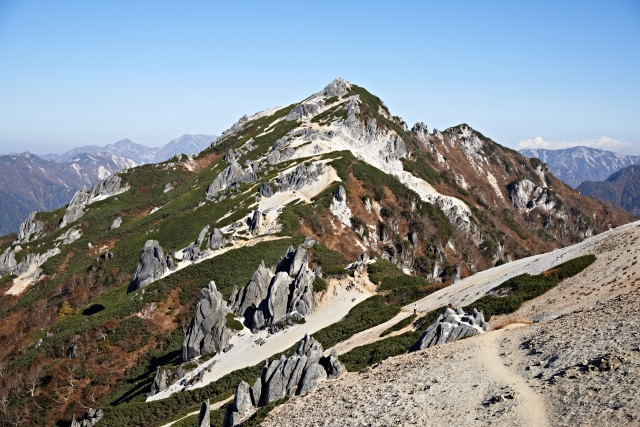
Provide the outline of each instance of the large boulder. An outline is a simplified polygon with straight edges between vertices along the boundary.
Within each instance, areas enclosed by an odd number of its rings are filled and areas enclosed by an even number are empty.
[[[144,246],[140,258],[140,262],[128,286],[128,292],[132,292],[151,283],[160,278],[170,269],[167,263],[167,258],[169,255],[165,256],[164,252],[157,240],[148,240]]]
[[[201,291],[198,304],[196,310],[196,315],[190,325],[184,340],[181,356],[184,361],[190,360],[201,355],[215,352],[219,353],[227,346],[230,338],[230,334],[229,330],[226,326],[226,316],[230,310],[222,295],[217,289],[215,284],[212,280],[208,286]]]
[[[334,350],[329,358],[323,358],[323,349],[321,344],[310,336],[306,335],[298,344],[295,354],[288,358],[281,354],[279,359],[269,362],[267,359],[261,375],[251,389],[244,380],[238,385],[234,402],[227,411],[224,425],[233,426],[246,419],[252,407],[264,406],[287,395],[296,395],[310,391],[327,378],[336,378],[345,370],[337,360],[337,355]]]
[[[484,320],[483,314],[474,308],[470,314],[465,313],[460,307],[455,311],[448,307],[438,318],[409,349],[410,352],[420,350],[482,333],[489,330],[489,325]]]
[[[214,250],[221,249],[227,243],[221,230],[215,227],[210,234],[207,246]]]

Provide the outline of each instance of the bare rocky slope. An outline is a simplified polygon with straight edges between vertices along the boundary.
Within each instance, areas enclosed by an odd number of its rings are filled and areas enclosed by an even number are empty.
[[[507,317],[497,317],[492,320],[493,327],[510,326],[456,342],[393,358],[359,372],[349,373],[339,379],[325,382],[313,393],[293,398],[273,411],[261,426],[321,426],[334,425],[357,426],[415,425],[459,423],[474,425],[566,426],[575,425],[640,425],[638,377],[640,373],[640,342],[638,338],[640,290],[640,224],[635,226],[583,247],[580,252],[597,254],[597,261],[581,273],[565,281],[544,295],[527,303],[520,309]]]
[[[195,156],[179,155],[161,163],[138,166],[77,190],[66,207],[28,216],[17,234],[0,238],[0,315],[2,320],[0,402],[7,403],[0,419],[8,425],[69,425],[73,416],[92,425],[153,427],[175,421],[209,401],[213,406],[236,393],[231,409],[204,409],[213,425],[261,416],[287,396],[316,386],[338,371],[337,358],[347,350],[380,338],[380,332],[410,317],[414,301],[421,311],[480,298],[503,280],[529,270],[538,274],[556,265],[536,255],[555,250],[578,254],[573,248],[608,235],[610,230],[634,220],[629,214],[581,195],[556,179],[539,159],[528,159],[498,144],[464,124],[440,131],[419,123],[410,128],[370,92],[341,78],[299,103],[244,116],[210,146]],[[485,328],[481,315],[470,310],[478,333]],[[268,400],[254,398],[262,386],[268,389]],[[472,296],[464,290],[474,282],[480,286]],[[194,425],[198,420],[187,418],[179,423]]]

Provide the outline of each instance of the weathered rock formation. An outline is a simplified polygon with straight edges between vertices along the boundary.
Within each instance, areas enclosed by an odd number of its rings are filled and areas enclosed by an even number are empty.
[[[70,228],[63,232],[60,236],[56,238],[56,241],[60,241],[64,244],[69,244],[79,239],[82,235],[82,233],[79,226],[75,226]]]
[[[88,408],[85,412],[81,420],[79,422],[75,417],[75,413],[72,417],[71,423],[71,427],[94,427],[101,420],[104,415],[103,410],[101,409]]]
[[[277,265],[267,269],[263,261],[257,268],[248,284],[237,292],[233,292],[229,302],[233,312],[245,318],[245,325],[253,331],[272,326],[288,317],[302,318],[311,312],[315,305],[315,299],[313,291],[313,283],[315,279],[315,274],[308,266],[308,249],[315,243],[308,237],[297,249],[290,247],[287,253]]]
[[[325,173],[326,168],[324,163],[318,162],[310,165],[300,164],[291,172],[281,174],[275,179],[275,184],[278,188],[278,191],[298,190],[305,185],[315,182],[321,175]]]
[[[187,332],[183,345],[181,356],[184,361],[190,360],[203,354],[218,353],[222,351],[228,344],[230,337],[230,332],[226,325],[226,315],[231,311],[224,300],[222,295],[217,289],[214,282],[212,280],[208,286],[201,291],[195,317],[192,321]]]
[[[452,341],[482,333],[489,330],[489,325],[484,320],[483,314],[474,308],[471,314],[467,314],[460,307],[455,311],[448,307],[438,318],[409,349],[410,352],[420,350]]]
[[[196,241],[188,245],[182,252],[184,260],[188,260],[193,261],[198,260],[202,255],[201,246],[205,239],[207,233],[209,229],[208,225],[202,229],[197,238]]]
[[[235,158],[231,158],[231,165],[226,168],[218,174],[214,180],[207,189],[206,198],[208,200],[212,200],[222,191],[229,188],[235,188],[245,183],[250,183],[256,181],[258,169],[257,164],[253,163],[244,169],[235,160]]]
[[[173,261],[170,255],[165,255],[163,249],[156,240],[148,240],[145,244],[140,257],[140,262],[128,286],[128,292],[132,292],[151,283],[160,278],[167,272],[173,268]]]
[[[23,249],[20,245],[16,245],[8,248],[0,255],[0,277],[10,273],[17,267],[17,263],[15,255]]]
[[[59,225],[61,229],[70,223],[78,219],[84,215],[86,206],[94,201],[103,199],[110,196],[116,195],[128,190],[129,186],[122,186],[121,177],[117,174],[113,174],[103,180],[96,182],[90,190],[87,190],[86,186],[76,192],[68,205],[65,213]]]
[[[233,404],[229,408],[225,416],[224,425],[230,427],[238,424],[251,414],[252,408],[264,406],[287,395],[300,395],[316,387],[326,379],[339,377],[344,371],[344,367],[339,363],[335,349],[327,359],[323,357],[323,346],[307,334],[299,343],[295,354],[288,358],[283,355],[278,360],[266,361],[261,376],[251,388],[244,380],[238,386]]]
[[[258,191],[261,196],[265,197],[270,197],[274,194],[273,193],[271,185],[267,182],[266,182],[261,185],[261,186]]]
[[[522,213],[527,213],[536,208],[546,211],[552,210],[557,205],[557,198],[553,192],[546,187],[546,183],[540,186],[526,178],[512,182],[507,187],[509,193],[509,197],[514,206]]]
[[[201,406],[201,407],[198,419],[198,427],[209,427],[211,426],[210,419],[210,406],[209,399],[206,400]]]
[[[15,242],[18,243],[26,243],[31,240],[35,240],[43,234],[44,230],[44,224],[40,221],[35,220],[36,212],[32,212],[22,224],[21,224],[18,235]]]
[[[209,239],[207,245],[214,250],[223,248],[227,242],[221,230],[215,227],[210,234]]]

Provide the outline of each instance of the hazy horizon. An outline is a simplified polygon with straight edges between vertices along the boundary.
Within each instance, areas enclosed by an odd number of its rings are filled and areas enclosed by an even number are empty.
[[[503,145],[515,148],[548,148],[585,145],[626,154],[640,154],[640,42],[640,4],[631,0],[608,2],[481,3],[461,2],[434,3],[328,2],[317,4],[247,2],[239,4],[129,2],[107,3],[8,1],[0,3],[0,55],[7,66],[0,68],[0,152],[62,153],[76,146],[109,144],[126,138],[151,148],[182,134],[218,135],[245,114],[300,101],[340,76],[380,96],[394,114],[402,116],[409,126],[421,121],[440,130],[463,122]]]

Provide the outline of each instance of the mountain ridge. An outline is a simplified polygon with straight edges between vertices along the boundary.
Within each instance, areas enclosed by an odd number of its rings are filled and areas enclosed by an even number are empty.
[[[551,171],[554,175],[573,188],[577,188],[583,181],[603,181],[620,169],[640,162],[640,156],[624,155],[609,151],[582,146],[556,150],[546,149],[523,149],[518,152],[529,158],[535,157],[548,164]]]
[[[558,180],[539,159],[528,159],[498,144],[464,124],[430,132],[423,122],[410,128],[369,91],[339,78],[300,103],[243,117],[197,156],[178,156],[162,163],[137,166],[78,190],[67,207],[30,216],[21,226],[19,235],[0,238],[0,310],[7,319],[0,341],[0,359],[15,378],[25,378],[42,365],[51,376],[35,385],[33,398],[22,393],[11,394],[12,417],[26,411],[32,424],[50,426],[84,412],[85,396],[101,408],[99,425],[157,427],[207,401],[219,402],[236,393],[239,397],[228,412],[243,415],[247,405],[279,402],[285,391],[307,390],[340,368],[337,358],[321,352],[390,320],[410,304],[495,265],[526,262],[525,258],[569,245],[634,220],[628,214],[581,195]],[[252,360],[270,358],[267,369],[278,376],[259,381],[264,363],[250,366],[242,358],[243,351],[252,351]],[[310,360],[308,372],[301,368],[292,384],[282,384],[285,366],[289,375],[302,356]],[[466,304],[484,296],[479,292],[458,296]],[[254,398],[259,387],[265,387],[263,400]],[[88,409],[85,417],[93,419],[97,411]],[[0,392],[11,389],[0,381]]]
[[[159,147],[148,147],[144,145],[136,143],[126,138],[102,147],[94,145],[76,147],[62,154],[48,154],[40,156],[45,159],[61,162],[68,162],[78,154],[85,153],[93,154],[106,152],[118,157],[130,158],[139,164],[156,163],[164,161],[169,159],[178,153],[190,155],[199,153],[218,137],[214,136],[201,134],[185,134]]]
[[[621,169],[614,173],[603,182],[585,181],[576,189],[583,194],[624,209],[636,217],[640,217],[640,165],[636,164]]]

